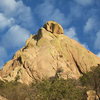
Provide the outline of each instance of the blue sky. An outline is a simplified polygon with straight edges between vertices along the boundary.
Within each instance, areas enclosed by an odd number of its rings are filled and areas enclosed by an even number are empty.
[[[7,61],[12,58],[13,54],[24,45],[28,37],[29,39],[30,34],[35,34],[42,25],[47,21],[52,20],[56,21],[62,25],[64,29],[66,35],[76,40],[86,47],[88,49],[97,55],[100,56],[100,0],[0,0],[0,67]]]

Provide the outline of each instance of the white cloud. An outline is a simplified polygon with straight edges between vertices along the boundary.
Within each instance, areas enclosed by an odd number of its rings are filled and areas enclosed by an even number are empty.
[[[66,35],[71,38],[75,40],[79,41],[77,37],[77,35],[74,27],[72,27],[68,29],[63,30],[65,31],[65,35]]]
[[[94,44],[95,48],[96,49],[100,50],[100,31],[98,31],[96,35],[96,39]]]
[[[5,27],[10,26],[13,24],[14,24],[14,19],[13,18],[9,18],[9,19],[2,14],[4,13],[0,13],[0,28],[1,30],[0,31],[4,29]]]
[[[0,47],[0,69],[2,67],[4,63],[4,59],[7,57],[7,53],[5,48],[1,46]]]
[[[0,8],[3,13],[7,13],[7,14],[12,12],[16,9],[17,3],[15,0],[1,0],[0,3]]]
[[[53,20],[56,21],[62,25],[65,25],[66,24],[66,20],[64,15],[60,10],[59,8],[55,8],[55,7],[50,1],[46,1],[46,0],[44,2],[36,7],[36,12],[43,21],[45,22],[49,20]]]
[[[87,21],[85,26],[84,27],[84,32],[90,32],[90,31],[95,29],[97,26],[97,22],[95,18],[92,17],[87,20],[89,21]]]
[[[32,13],[30,7],[27,6],[23,4],[22,0],[3,0],[1,1],[0,2],[0,13],[1,11],[0,16],[0,31],[5,29],[7,27],[6,33],[4,33],[4,36],[1,32],[2,36],[2,39],[1,37],[2,42],[1,42],[2,44],[0,45],[5,45],[3,46],[7,48],[14,47],[12,48],[16,47],[20,47],[24,44],[26,39],[29,37],[29,33],[31,32],[27,31],[33,27],[35,27],[35,20],[33,24],[34,17],[33,19]]]
[[[28,31],[25,29],[17,25],[14,26],[13,25],[3,37],[2,42],[3,46],[7,48],[12,48],[19,47],[23,46],[25,42],[29,37],[29,31]]]
[[[93,4],[94,0],[75,0],[77,3],[84,6]]]
[[[0,47],[0,59],[7,57],[7,53],[5,48],[1,46]]]
[[[34,23],[36,22],[33,17],[32,14],[31,8],[23,4],[22,0],[17,0],[19,1],[13,0],[4,0],[0,1],[0,10],[4,17],[5,15],[8,21],[9,20],[13,19],[15,22],[15,24],[19,24],[23,27],[28,28],[26,29],[30,28],[35,27],[35,24]]]
[[[23,4],[23,2],[22,1],[19,1],[17,2],[17,8],[16,8],[16,12],[12,14],[15,14],[17,18],[16,23],[18,23],[19,24],[20,23],[21,26],[26,28],[31,28],[37,26],[35,25],[36,22],[32,14],[32,12],[30,7],[28,7],[27,6]],[[21,22],[21,23],[20,23]]]

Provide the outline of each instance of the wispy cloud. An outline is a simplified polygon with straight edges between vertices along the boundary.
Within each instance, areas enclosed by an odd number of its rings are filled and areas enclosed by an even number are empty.
[[[4,0],[0,1],[0,10],[3,15],[7,17],[5,18],[8,18],[9,21],[12,17],[16,24],[20,24],[23,28],[24,27],[28,29],[31,28],[35,26],[33,23],[35,23],[35,21],[32,15],[32,13],[30,7],[27,6],[23,4],[24,3],[20,0],[16,1],[17,0]]]
[[[90,11],[86,12],[89,14],[85,14],[89,16],[86,16],[87,21],[86,22],[84,25],[83,30],[84,33],[83,33],[86,37],[87,40],[88,38],[87,42],[88,40],[88,45],[92,47],[92,50],[93,48],[95,53],[95,50],[100,50],[100,20],[99,16],[100,16],[99,14],[100,10],[97,8],[98,9],[92,8],[91,7]],[[92,45],[91,43],[92,41]]]
[[[5,48],[0,46],[0,68],[3,66],[4,62],[4,60],[7,56],[7,52]]]
[[[68,29],[63,30],[65,31],[65,35],[66,35],[71,38],[75,40],[79,41],[78,37],[77,36],[76,31],[74,27],[72,27]]]
[[[28,33],[30,32],[20,26],[16,25],[14,27],[13,25],[3,37],[2,42],[3,46],[7,48],[12,48],[19,47],[23,46],[25,42],[29,37],[30,34]]]
[[[76,18],[74,19],[79,18],[84,14],[82,13],[83,9],[82,6],[79,5],[74,3],[73,1],[70,5],[70,12],[67,14],[71,17],[73,17],[72,19],[74,20],[73,18]]]
[[[94,45],[95,49],[96,49],[100,50],[100,31],[98,31],[96,35],[96,39]]]
[[[22,0],[4,0],[0,1],[0,31],[4,30],[7,26],[7,30],[4,31],[6,31],[3,36],[2,31],[0,34],[2,34],[2,39],[1,37],[2,42],[2,46],[4,46],[8,48],[8,46],[10,47],[12,46],[13,48],[16,47],[21,47],[24,42],[25,44],[25,40],[29,37],[29,32],[30,34],[29,29],[32,29],[30,28],[35,27],[35,23],[34,18],[32,15],[32,13],[30,7],[27,6],[23,4]],[[9,45],[10,43],[11,45]]]
[[[85,43],[81,43],[81,40],[80,42],[79,39],[76,32],[76,29],[73,27],[63,30],[65,31],[65,35],[66,35],[71,38],[79,42],[84,46],[82,47],[84,47],[89,50],[89,48],[87,44]]]
[[[98,22],[96,18],[95,17],[92,17],[88,18],[88,19],[84,27],[84,32],[88,33],[92,31],[97,29],[98,26]]]
[[[13,22],[14,24],[14,19],[12,18],[8,18],[2,13],[0,13],[0,31],[6,29],[4,28],[12,26]]]
[[[43,21],[44,22],[49,21],[47,20],[52,20],[56,21],[61,24],[64,25],[66,24],[66,19],[64,13],[62,13],[60,9],[55,7],[49,0],[46,1],[46,0],[45,1],[37,6],[35,10],[36,10],[36,12],[38,15]]]
[[[0,3],[0,11],[5,14],[7,15],[10,14],[11,16],[11,12],[12,13],[16,10],[17,6],[17,2],[14,0],[1,0]]]
[[[75,0],[77,3],[83,6],[85,6],[93,4],[94,0]]]
[[[5,48],[0,46],[0,59],[4,58],[3,59],[6,57],[7,57],[7,53]]]

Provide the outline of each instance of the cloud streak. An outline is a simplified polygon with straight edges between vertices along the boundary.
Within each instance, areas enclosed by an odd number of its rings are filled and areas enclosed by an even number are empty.
[[[77,3],[83,6],[87,6],[93,4],[94,2],[94,0],[75,0]]]
[[[23,46],[25,42],[29,37],[30,34],[28,33],[30,32],[25,29],[17,25],[14,26],[13,25],[3,37],[2,42],[2,43],[5,48],[12,48],[19,47]],[[5,42],[5,40],[6,40],[6,41]]]
[[[4,58],[3,59],[6,57],[7,57],[7,53],[5,48],[0,46],[0,59]]]
[[[61,12],[59,8],[56,8],[50,1],[46,1],[46,0],[44,2],[37,6],[35,10],[38,15],[43,21],[44,22],[49,21],[47,20],[52,20],[56,21],[62,25],[65,25],[66,24],[66,20],[65,15]]]
[[[22,45],[22,43],[23,45],[25,41],[29,36],[29,32],[30,34],[29,29],[33,27],[34,27],[33,21],[34,21],[30,7],[27,7],[26,4],[25,6],[21,0],[18,1],[14,0],[2,0],[0,3],[0,31],[4,31],[3,30],[5,31],[3,36],[2,32],[0,32],[1,35],[2,33],[2,40],[1,38],[2,42],[1,41],[3,47],[4,46],[6,48],[8,48],[8,45],[10,49],[11,45],[14,49],[16,47],[21,47]],[[8,28],[7,29],[7,30],[4,29]],[[12,44],[10,45],[8,44]]]
[[[7,18],[6,15],[5,17],[3,13],[0,13],[0,31],[5,29],[7,27],[13,26],[11,25],[14,23],[14,19],[12,18]]]
[[[72,27],[68,29],[63,30],[65,31],[65,35],[66,35],[71,38],[75,40],[79,41],[78,37],[77,36],[76,31],[74,27]]]
[[[100,50],[100,31],[98,31],[96,35],[95,44],[94,42],[95,49],[96,49]]]
[[[97,30],[98,26],[98,22],[96,18],[95,17],[92,17],[88,18],[88,19],[84,27],[84,32],[88,33],[92,31]]]
[[[7,53],[6,49],[4,47],[0,46],[0,69],[2,67],[4,63],[4,59],[8,56]]]

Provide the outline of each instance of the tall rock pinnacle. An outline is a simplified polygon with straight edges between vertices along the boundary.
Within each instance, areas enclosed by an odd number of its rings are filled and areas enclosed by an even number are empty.
[[[82,74],[87,72],[90,71],[91,67],[98,66],[96,65],[100,64],[100,59],[95,55],[93,53],[86,49],[76,41],[71,39],[63,34],[64,32],[62,26],[57,23],[53,21],[49,21],[40,29],[36,35],[31,35],[29,39],[26,41],[26,45],[23,48],[16,52],[12,59],[13,60],[8,61],[1,70],[0,73],[0,77],[4,80],[9,80],[7,81],[15,80],[18,76],[19,78],[19,80],[17,81],[28,84],[36,80],[40,80],[44,78],[49,78],[54,77],[59,69],[62,70],[59,74],[60,76],[61,77],[65,79],[69,78],[73,78],[78,79]]]

